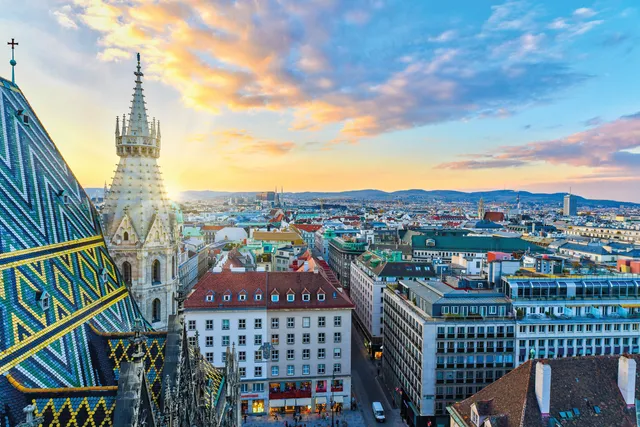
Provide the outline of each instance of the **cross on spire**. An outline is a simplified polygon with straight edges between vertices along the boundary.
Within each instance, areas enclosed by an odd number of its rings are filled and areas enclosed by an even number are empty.
[[[16,84],[15,83],[15,74],[14,70],[17,63],[14,56],[15,46],[19,46],[19,43],[15,42],[15,38],[12,38],[10,42],[7,43],[7,45],[10,45],[12,53],[11,57],[10,64],[12,67],[12,83]]]

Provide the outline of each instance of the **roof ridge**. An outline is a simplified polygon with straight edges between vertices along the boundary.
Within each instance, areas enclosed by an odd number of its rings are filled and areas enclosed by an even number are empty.
[[[525,415],[527,410],[527,401],[529,386],[527,386],[525,390],[526,390],[524,394],[524,400],[523,409],[521,413],[521,418],[519,423],[520,427],[526,427],[524,424]],[[531,372],[533,368],[534,361],[530,360],[524,363],[530,362],[528,375],[529,383],[531,380]]]

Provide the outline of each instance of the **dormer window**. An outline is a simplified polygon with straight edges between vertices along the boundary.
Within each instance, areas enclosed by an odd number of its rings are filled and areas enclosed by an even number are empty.
[[[49,294],[45,291],[41,292],[37,292],[36,295],[36,300],[38,303],[41,309],[44,311],[48,310],[50,306],[50,298]]]
[[[20,109],[16,111],[16,116],[23,124],[28,126],[30,123],[30,118],[28,114],[23,111],[25,110]]]
[[[304,293],[302,296],[302,300],[305,302],[309,302],[310,300],[310,294],[308,293]]]
[[[238,300],[241,301],[246,301],[247,297],[247,294],[243,292],[238,295]]]
[[[325,294],[323,293],[318,293],[317,296],[318,301],[325,301]]]
[[[262,295],[261,293],[257,293],[256,295],[255,293],[255,300],[257,301],[261,301],[262,299]]]
[[[207,294],[205,297],[205,301],[208,302],[213,302],[214,300],[214,295],[212,294]]]
[[[292,302],[295,301],[295,294],[291,293],[289,294],[287,294],[287,300],[288,302]]]
[[[274,302],[278,302],[279,300],[279,295],[277,294],[272,294],[271,297],[271,301]]]
[[[231,299],[231,294],[227,294],[223,295],[223,301],[230,301]]]

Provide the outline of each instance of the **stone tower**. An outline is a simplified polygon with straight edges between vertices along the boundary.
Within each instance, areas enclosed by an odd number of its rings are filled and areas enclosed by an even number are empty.
[[[166,328],[168,316],[175,313],[174,297],[178,283],[179,229],[175,212],[166,194],[157,160],[160,156],[161,140],[160,123],[154,120],[149,124],[143,93],[140,57],[138,53],[135,85],[128,123],[123,115],[121,130],[119,117],[116,121],[115,137],[117,154],[120,159],[103,207],[104,234],[109,250],[147,321],[158,329]]]

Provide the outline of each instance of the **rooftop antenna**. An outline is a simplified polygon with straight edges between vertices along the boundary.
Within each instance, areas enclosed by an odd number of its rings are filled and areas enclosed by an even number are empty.
[[[14,56],[15,46],[19,46],[19,43],[15,42],[15,38],[12,38],[10,42],[6,43],[11,46],[11,55],[12,57],[10,61],[10,64],[12,68],[12,83],[15,84],[15,67],[17,63]]]

